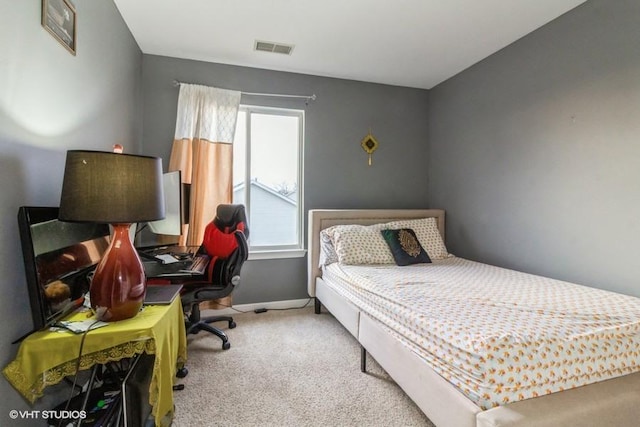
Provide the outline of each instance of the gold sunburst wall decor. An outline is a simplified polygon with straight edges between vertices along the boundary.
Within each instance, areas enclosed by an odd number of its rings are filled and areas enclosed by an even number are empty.
[[[372,162],[372,155],[374,151],[378,148],[379,144],[376,138],[372,134],[370,129],[369,132],[361,141],[361,145],[364,150],[368,155],[368,165],[371,166]]]

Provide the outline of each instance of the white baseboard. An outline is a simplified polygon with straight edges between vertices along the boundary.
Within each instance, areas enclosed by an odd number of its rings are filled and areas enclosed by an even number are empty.
[[[309,298],[304,299],[290,300],[245,304],[233,305],[232,308],[226,308],[218,310],[209,309],[203,310],[202,314],[203,316],[214,315],[231,315],[238,314],[238,312],[251,312],[257,309],[288,309],[301,308],[304,306],[313,306],[313,301]]]

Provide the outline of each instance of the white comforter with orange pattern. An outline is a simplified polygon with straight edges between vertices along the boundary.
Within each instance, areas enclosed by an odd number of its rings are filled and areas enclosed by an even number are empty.
[[[400,267],[392,265],[351,266],[334,263],[323,267],[323,279],[330,286],[349,299],[362,310],[385,325],[406,345],[421,356],[440,374],[483,409],[554,392],[640,371],[640,299],[552,279],[509,270],[454,257],[431,263]]]

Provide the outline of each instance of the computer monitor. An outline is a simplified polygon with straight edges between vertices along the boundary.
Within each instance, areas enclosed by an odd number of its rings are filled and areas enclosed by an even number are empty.
[[[182,234],[182,226],[184,222],[183,217],[183,200],[181,175],[181,171],[168,172],[163,174],[163,184],[165,208],[165,219],[154,221],[148,223],[149,228],[153,233],[158,234],[178,236]]]
[[[188,185],[182,183],[181,175],[181,171],[171,171],[163,174],[163,186],[165,201],[165,218],[160,220],[138,225],[138,232],[135,243],[138,248],[144,248],[162,245],[170,245],[178,243],[179,237],[182,233],[183,224],[188,223],[188,208],[189,198]]]
[[[105,224],[64,222],[58,220],[58,207],[20,207],[18,213],[18,223],[23,255],[27,285],[30,301],[34,330],[41,329],[59,316],[70,304],[88,292],[90,283],[89,275],[102,258],[108,246],[110,231],[109,226]]]

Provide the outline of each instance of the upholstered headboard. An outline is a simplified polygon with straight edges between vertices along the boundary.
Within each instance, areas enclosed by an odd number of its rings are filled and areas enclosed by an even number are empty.
[[[343,210],[315,209],[308,212],[308,240],[309,244],[308,263],[308,292],[311,297],[315,297],[315,286],[316,278],[321,276],[323,271],[319,268],[320,246],[320,231],[331,226],[342,224],[353,224],[368,225],[398,220],[415,219],[431,217],[436,217],[439,231],[444,241],[445,235],[445,211],[440,209],[384,209],[362,210]]]

